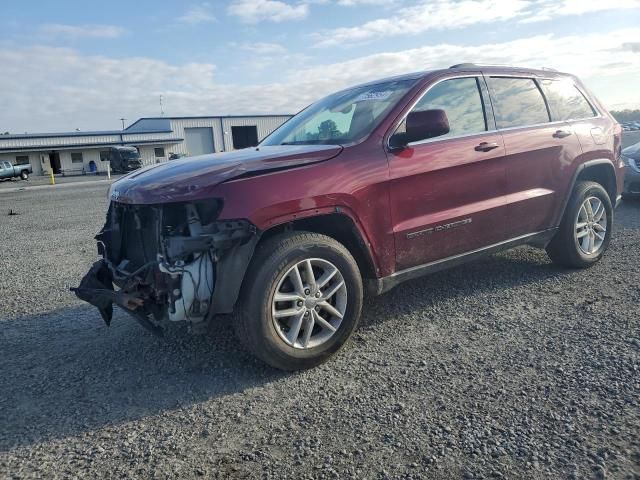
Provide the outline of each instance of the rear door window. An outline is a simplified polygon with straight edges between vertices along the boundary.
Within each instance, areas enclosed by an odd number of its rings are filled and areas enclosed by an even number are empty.
[[[596,113],[584,96],[571,81],[561,80],[541,80],[540,84],[549,104],[554,120],[563,121],[590,118],[594,117]]]
[[[524,78],[498,77],[489,77],[488,82],[494,98],[494,106],[497,128],[502,129],[541,124],[549,122],[550,118],[544,98],[534,79]]]
[[[444,110],[448,118],[450,129],[449,133],[438,138],[476,134],[487,131],[487,123],[485,117],[482,99],[477,78],[473,77],[458,78],[442,81],[431,88],[418,102],[411,112],[438,109]],[[404,121],[396,132],[403,132],[407,130]]]

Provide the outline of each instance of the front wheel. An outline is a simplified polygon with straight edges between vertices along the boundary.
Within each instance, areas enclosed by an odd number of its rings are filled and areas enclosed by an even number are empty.
[[[362,306],[363,294],[362,281],[358,267],[352,255],[343,245],[331,238],[320,234],[303,232],[290,232],[273,237],[259,246],[247,274],[234,324],[239,339],[254,355],[276,368],[290,371],[314,367],[327,360],[341,348],[349,338],[358,324]]]
[[[27,171],[22,171],[20,174],[20,178],[23,180],[28,180],[28,178],[29,176]]]
[[[547,252],[552,261],[559,265],[572,268],[586,268],[599,261],[608,247],[611,237],[613,221],[613,210],[610,197],[604,188],[598,183],[587,181],[576,184],[558,231],[547,247]]]

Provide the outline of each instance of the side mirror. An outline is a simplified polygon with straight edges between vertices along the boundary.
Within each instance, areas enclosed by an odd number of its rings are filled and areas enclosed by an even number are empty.
[[[403,147],[410,143],[444,135],[450,133],[450,128],[447,115],[444,110],[438,109],[419,111],[409,113],[406,119],[406,133],[399,133],[392,136],[391,141],[391,145],[395,147]]]

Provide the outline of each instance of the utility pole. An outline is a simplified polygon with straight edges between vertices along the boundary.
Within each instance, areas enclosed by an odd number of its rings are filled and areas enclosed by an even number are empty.
[[[125,128],[125,121],[128,119],[124,118],[120,118],[120,119],[122,123],[122,130],[126,129]]]
[[[160,116],[164,116],[163,103],[163,97],[161,94],[159,98],[160,110]]]

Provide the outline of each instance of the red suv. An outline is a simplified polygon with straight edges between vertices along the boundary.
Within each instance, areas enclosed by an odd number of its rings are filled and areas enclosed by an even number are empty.
[[[309,106],[266,138],[257,148],[178,160],[132,172],[112,185],[106,224],[96,238],[101,257],[75,290],[78,296],[96,306],[109,325],[114,302],[155,334],[170,322],[186,321],[192,330],[204,330],[220,314],[233,313],[237,335],[250,351],[274,367],[291,370],[315,366],[339,350],[354,331],[360,316],[364,293],[381,294],[404,281],[521,244],[545,248],[554,263],[571,268],[589,267],[602,257],[610,241],[615,204],[622,190],[624,165],[620,158],[621,127],[575,76],[549,71],[462,64],[446,69],[385,79],[340,91]]]

